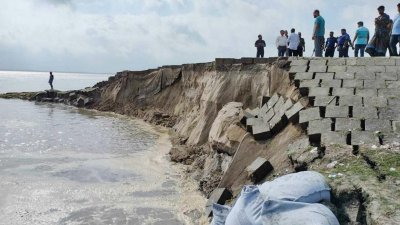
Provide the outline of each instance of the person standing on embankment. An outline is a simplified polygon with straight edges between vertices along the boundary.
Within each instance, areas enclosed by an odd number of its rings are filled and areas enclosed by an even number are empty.
[[[314,44],[315,56],[318,57],[322,57],[322,53],[324,42],[325,26],[325,22],[324,18],[320,15],[320,11],[319,10],[315,10],[313,14],[315,20],[313,32],[312,40],[314,40]]]
[[[390,18],[385,12],[385,7],[381,5],[378,9],[379,16],[375,19],[375,33],[371,40],[367,46],[365,51],[372,57],[380,56],[383,57],[385,56],[389,45],[390,39],[390,28],[392,24],[392,20]]]
[[[360,51],[360,57],[364,57],[364,55],[365,49],[369,41],[370,35],[369,36],[369,31],[365,26],[364,28],[364,23],[361,21],[356,24],[358,24],[358,28],[355,35],[353,42],[353,46],[355,46],[355,48],[354,57],[358,57]]]
[[[262,35],[260,35],[262,34],[258,35],[258,39],[255,43],[255,47],[257,48],[257,52],[256,57],[259,58],[264,58],[264,49],[266,46],[266,44],[264,40],[262,40]]]
[[[53,86],[54,76],[52,72],[50,72],[49,80],[48,83],[50,84],[51,90],[53,90]]]

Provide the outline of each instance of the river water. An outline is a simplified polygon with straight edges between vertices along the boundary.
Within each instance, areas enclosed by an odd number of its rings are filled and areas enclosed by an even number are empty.
[[[171,146],[168,132],[160,128],[153,127],[140,121],[113,114],[79,109],[63,105],[38,103],[16,100],[0,100],[0,225],[57,224],[161,224],[169,225],[182,224],[192,224],[187,215],[193,217],[200,213],[195,209],[204,206],[204,200],[196,190],[196,185],[182,178],[181,168],[168,162],[167,154]]]

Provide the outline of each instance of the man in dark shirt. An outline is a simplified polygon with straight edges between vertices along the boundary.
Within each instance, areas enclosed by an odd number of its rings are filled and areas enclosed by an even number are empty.
[[[334,32],[330,32],[330,35],[326,42],[325,47],[325,57],[334,57],[335,49],[336,49],[336,45],[338,42],[336,37],[334,37]]]
[[[258,39],[255,43],[255,47],[257,48],[257,53],[256,57],[259,58],[264,58],[264,49],[266,46],[266,44],[264,40],[262,40],[262,35],[258,35]]]
[[[354,47],[351,41],[351,39],[349,35],[346,30],[347,29],[341,29],[341,35],[338,40],[338,45],[339,56],[340,58],[344,57],[348,58],[349,56],[348,54],[349,48],[350,45],[354,50]]]
[[[306,39],[302,38],[302,35],[300,31],[298,34],[300,39],[300,43],[297,50],[298,51],[298,55],[299,57],[303,57],[303,53],[305,52],[305,40]]]
[[[52,73],[53,72],[50,72],[49,83],[51,87],[52,91],[53,89],[53,83],[54,77]]]

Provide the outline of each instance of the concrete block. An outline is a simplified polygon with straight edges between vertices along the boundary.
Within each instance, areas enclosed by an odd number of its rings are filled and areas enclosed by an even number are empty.
[[[373,58],[373,60],[375,64],[375,65],[380,66],[396,66],[396,61],[395,59],[385,58],[387,57],[381,58],[375,57],[377,58]]]
[[[393,131],[396,133],[400,133],[400,121],[392,121]]]
[[[327,62],[327,60],[325,59],[319,59],[315,60],[310,60],[310,64],[309,62],[310,67],[313,66],[326,66]]]
[[[386,84],[385,80],[364,80],[364,88],[374,88],[378,89],[382,88],[386,88]]]
[[[327,72],[327,66],[325,65],[311,65],[309,69],[308,68],[308,72],[318,72],[323,73]]]
[[[268,111],[269,109],[266,103],[265,105],[264,105],[260,108],[258,117],[260,118],[264,117],[262,116],[265,115]]]
[[[254,58],[254,63],[257,64],[266,64],[270,62],[270,59],[268,58]]]
[[[359,119],[349,118],[337,118],[335,124],[335,131],[346,131],[357,130],[361,130],[361,122]]]
[[[330,58],[332,59],[328,59],[327,65],[330,66],[343,66],[343,68],[346,64],[346,60],[343,58]]]
[[[400,89],[400,81],[386,81],[385,83],[387,88],[391,88]],[[380,88],[382,88],[381,86]]]
[[[386,66],[386,72],[395,72],[395,73],[400,71],[400,67],[398,66]]]
[[[361,66],[374,65],[373,59],[372,58],[368,58],[367,57],[363,58],[358,58],[354,59],[356,60],[356,65]]]
[[[362,106],[362,97],[360,96],[341,96],[339,99],[339,106]]]
[[[398,80],[398,76],[397,73],[392,73],[386,72],[384,73],[377,73],[376,75],[376,79],[379,80],[391,81],[395,81]]]
[[[356,94],[354,95],[365,97],[377,97],[377,89],[372,89],[368,88],[367,90],[367,88],[363,89],[365,88],[359,89],[361,88],[356,88]]]
[[[308,66],[309,62],[308,60],[302,59],[298,59],[296,60],[292,60],[290,65],[293,66]]]
[[[252,133],[254,137],[255,140],[266,140],[270,138],[271,137],[271,133],[269,124],[263,122],[252,126]]]
[[[332,95],[335,96],[350,96],[354,95],[354,88],[333,88]]]
[[[280,111],[281,109],[282,108],[283,108],[285,101],[283,97],[281,95],[278,100],[274,106],[273,108],[275,112],[276,113]]]
[[[342,80],[322,80],[320,86],[323,87],[329,87],[340,88],[342,85]]]
[[[333,80],[334,76],[334,73],[316,73],[315,78],[315,79],[328,80]]]
[[[302,102],[297,102],[289,109],[285,112],[285,116],[291,121],[293,122],[297,122],[298,121],[299,113],[305,107],[300,103]]]
[[[329,92],[330,88],[318,87],[312,87],[314,88],[310,88],[309,91],[308,96],[313,96],[311,97],[318,96],[328,96],[329,94]]]
[[[345,88],[362,88],[364,84],[365,81],[361,80],[343,80],[343,82],[342,87]]]
[[[335,79],[351,80],[353,80],[355,77],[355,73],[353,72],[336,72],[334,78]]]
[[[333,131],[329,132],[323,133],[321,135],[321,143],[323,146],[340,145],[347,145],[347,133],[345,132],[338,132]]]
[[[319,120],[315,120],[311,121],[308,123],[307,132],[308,135],[312,135],[324,133],[331,131],[332,121],[331,119],[321,119]]]
[[[378,89],[378,96],[379,96],[387,98],[400,98],[400,89]]]
[[[252,114],[252,109],[251,111],[248,107],[245,111],[244,109],[243,112],[240,116],[241,116],[241,118],[240,122],[244,125],[246,125],[246,120],[249,118],[255,118],[256,116]]]
[[[300,88],[310,88],[319,87],[320,85],[320,80],[316,80],[314,79],[312,80],[301,80],[300,83]]]
[[[272,172],[274,168],[273,167],[270,162],[263,158],[259,157],[249,165],[246,169],[248,176],[254,184],[256,184],[263,180],[266,176]]]
[[[293,79],[298,80],[312,80],[314,76],[314,74],[313,73],[309,73],[305,72],[306,73],[297,73],[295,74],[295,78]]]
[[[400,108],[400,99],[398,98],[389,98],[387,99],[388,103],[388,106],[392,108]]]
[[[391,128],[391,124],[390,120],[378,119],[366,119],[365,122],[365,130],[367,131],[378,132],[376,131],[383,132],[388,132],[392,130]]]
[[[328,66],[328,70],[326,71],[331,72],[336,72],[334,73],[342,72],[346,72],[347,69],[346,66],[337,66],[331,65],[333,66]]]
[[[369,131],[352,131],[351,134],[351,144],[354,145],[379,145],[379,139],[377,134],[373,132]]]
[[[269,100],[267,103],[267,105],[269,109],[273,108],[279,99],[279,95],[275,93]]]
[[[337,106],[327,106],[326,108],[325,117],[328,118],[348,118],[349,116],[349,107]]]
[[[387,98],[383,97],[367,97],[369,98],[364,98],[364,106],[382,107],[386,107],[388,105],[388,101]]]
[[[386,70],[385,66],[368,66],[367,64],[366,69],[366,71],[371,72],[376,72],[374,73],[382,72],[386,72]]]
[[[294,103],[293,102],[289,97],[285,102],[283,106],[283,110],[285,110],[282,112],[285,112],[291,108],[292,107]]]
[[[353,118],[362,119],[378,119],[378,113],[377,108],[373,107],[362,107],[356,106],[354,107],[353,108]]]
[[[223,205],[229,200],[233,197],[231,192],[228,189],[224,188],[216,188],[211,194],[206,204],[206,214],[208,217],[212,216],[212,206],[214,203],[217,204]]]
[[[244,57],[240,59],[242,64],[254,64],[254,58],[250,58]]]
[[[312,106],[322,106],[324,107],[330,105],[335,105],[336,103],[336,101],[337,97],[335,96],[316,96],[314,101],[314,105]]]
[[[252,132],[253,125],[254,126],[258,124],[263,124],[265,123],[263,119],[261,118],[247,118],[246,121],[246,129],[248,132]]]
[[[266,113],[260,116],[263,120],[265,122],[263,123],[268,123],[272,118],[275,114],[274,110],[273,109],[269,109]]]
[[[400,109],[399,107],[395,107],[391,106],[393,107],[383,108],[379,108],[379,117],[380,119],[393,120],[400,120]]]
[[[361,73],[365,73],[366,71],[366,67],[364,66],[347,66],[346,72],[350,72]]]
[[[301,123],[305,123],[310,121],[317,120],[321,118],[320,113],[320,108],[318,107],[314,107],[306,109],[300,111],[299,116],[299,122]]]
[[[362,72],[356,72],[355,75],[355,79],[360,80],[375,80],[376,78],[375,72],[367,71],[369,72],[365,71],[360,71]]]
[[[290,73],[296,73],[307,72],[308,68],[308,66],[291,66],[289,72]]]
[[[346,65],[349,66],[356,66],[357,64],[356,58],[347,58],[346,61]]]

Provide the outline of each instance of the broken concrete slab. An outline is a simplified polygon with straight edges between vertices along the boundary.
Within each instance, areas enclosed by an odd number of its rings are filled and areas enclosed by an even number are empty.
[[[259,157],[249,165],[246,169],[248,176],[254,184],[256,184],[263,180],[266,176],[272,172],[274,168],[273,167],[270,162],[263,158]]]
[[[263,122],[261,123],[257,123],[259,124],[252,125],[252,133],[255,140],[266,140],[270,138],[271,137],[271,133],[269,124]]]
[[[302,103],[301,102],[297,102],[289,109],[285,112],[285,117],[286,115],[287,119],[293,123],[297,123],[299,118],[299,113],[304,107]]]
[[[263,124],[265,123],[263,119],[261,118],[247,118],[246,121],[246,129],[248,132],[252,132],[252,127],[258,124]]]

